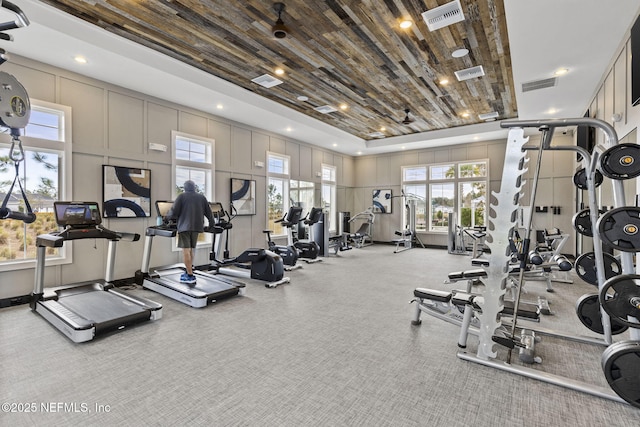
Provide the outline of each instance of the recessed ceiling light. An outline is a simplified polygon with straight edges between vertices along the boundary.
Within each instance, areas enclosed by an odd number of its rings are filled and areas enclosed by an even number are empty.
[[[291,132],[292,130],[292,128],[291,127],[287,127],[285,130],[288,132]]]
[[[470,116],[471,115],[467,112],[465,112],[460,115],[465,118],[466,118]]]
[[[404,150],[405,150],[405,146],[401,146],[401,149]]]
[[[469,51],[469,50],[465,48],[460,48],[462,49],[458,49],[452,52],[452,57],[456,58],[460,58],[465,56],[468,55]]]
[[[547,112],[547,114],[554,114],[558,112],[559,111],[554,108],[550,108]]]
[[[363,153],[360,151],[359,151],[355,154],[360,155]]]
[[[439,81],[439,84],[443,85],[447,85],[449,82],[449,80],[445,78],[444,78]]]
[[[478,136],[474,136],[473,139],[474,140],[479,140],[479,137]]]
[[[339,145],[337,143],[333,143],[332,145],[333,147],[337,147]]]
[[[216,107],[218,109],[222,109],[224,108],[222,104],[217,104]]]
[[[302,101],[303,102],[308,101],[309,98],[306,96],[300,95],[302,96],[298,96],[297,99],[298,101]]]
[[[282,75],[284,74],[284,70],[281,68],[276,68],[274,71],[276,75]]]
[[[411,27],[413,23],[409,20],[404,20],[399,24],[400,28],[407,29]]]
[[[559,76],[563,75],[568,73],[569,70],[566,68],[560,68],[554,72],[554,75]]]
[[[384,126],[380,128],[381,133],[382,132],[386,131],[386,126],[385,128]]]
[[[341,110],[345,110],[349,107],[345,104],[341,104],[340,107]]]
[[[88,62],[86,58],[80,55],[76,56],[74,58],[75,61],[82,64],[86,64]]]

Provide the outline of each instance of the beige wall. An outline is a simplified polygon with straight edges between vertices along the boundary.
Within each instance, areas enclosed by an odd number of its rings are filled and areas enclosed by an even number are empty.
[[[172,168],[171,163],[171,130],[215,139],[215,198],[228,208],[230,197],[230,177],[236,177],[257,180],[257,215],[244,216],[235,218],[230,250],[234,255],[250,247],[264,247],[266,243],[262,231],[266,226],[266,168],[254,166],[257,160],[265,164],[267,151],[289,155],[291,159],[291,177],[321,184],[315,172],[320,172],[322,163],[337,166],[338,201],[347,207],[350,199],[346,188],[353,185],[354,163],[352,158],[208,114],[13,55],[11,62],[3,64],[3,71],[13,74],[24,86],[32,99],[72,106],[73,164],[72,199],[102,201],[102,164],[148,168],[152,171],[152,202],[171,199]],[[45,277],[46,286],[96,279],[104,276],[106,252],[106,242],[89,240],[68,242],[74,246],[73,264],[47,267]],[[155,217],[147,219],[108,219],[103,222],[107,228],[141,234],[143,238],[136,243],[122,242],[118,248],[115,279],[130,277],[141,267],[145,228],[155,224]],[[0,299],[29,294],[33,289],[34,270],[30,268],[0,273]],[[171,250],[171,239],[154,239],[151,265],[162,265],[180,261],[179,253]],[[208,249],[198,249],[196,257],[197,264],[208,263]],[[158,143],[170,148],[165,152],[149,151],[148,143]],[[320,198],[317,190],[317,204]]]

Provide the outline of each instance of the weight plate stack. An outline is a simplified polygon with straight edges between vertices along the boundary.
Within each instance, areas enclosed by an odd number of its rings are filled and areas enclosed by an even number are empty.
[[[640,328],[640,323],[629,320],[628,316],[640,320],[640,275],[632,274],[625,274],[613,277],[605,282],[600,292],[600,298],[601,304],[606,313],[610,315],[612,321],[622,325],[635,328]]]
[[[584,325],[590,330],[599,334],[604,334],[604,327],[602,323],[598,294],[585,294],[576,301],[576,313],[580,321]],[[619,334],[627,330],[627,326],[614,323],[611,326],[611,333],[614,335]]]
[[[600,217],[596,225],[601,239],[604,243],[613,248],[625,252],[640,252],[640,208],[632,206],[624,207],[616,208],[605,213]]]
[[[614,146],[604,151],[600,158],[600,162],[602,173],[609,178],[616,180],[624,180],[634,178],[640,176],[640,145],[631,143],[622,143]]]
[[[588,252],[581,255],[575,260],[575,270],[578,276],[579,277],[586,282],[595,286],[598,286],[597,275],[596,261],[594,252]],[[622,273],[622,267],[619,261],[611,254],[605,252],[603,253],[604,267],[604,274],[606,280]]]
[[[634,407],[640,408],[640,341],[620,341],[609,346],[603,353],[601,361],[601,365],[606,379],[611,388],[623,399]]]

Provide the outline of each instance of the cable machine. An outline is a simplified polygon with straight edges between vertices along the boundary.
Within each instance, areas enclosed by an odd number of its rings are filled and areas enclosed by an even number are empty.
[[[0,72],[0,127],[8,129],[12,138],[8,158],[13,164],[15,168],[15,174],[14,179],[0,206],[0,219],[16,219],[31,224],[36,219],[20,179],[20,164],[24,159],[24,151],[20,137],[20,130],[28,125],[31,111],[29,98],[25,89],[15,77],[5,72]],[[7,1],[1,1],[0,7],[15,13],[17,20],[0,23],[0,39],[10,41],[14,39],[3,31],[28,26],[29,21],[22,11],[15,5]],[[16,182],[21,193],[26,212],[16,211],[9,208],[8,204]],[[9,57],[4,50],[0,48],[0,64],[4,63]]]
[[[409,194],[402,192],[402,196],[405,200],[405,229],[401,231],[395,231],[395,235],[400,237],[392,240],[397,245],[393,253],[398,253],[413,248],[419,244],[422,248],[426,248],[416,232],[416,209],[417,201],[425,201],[425,199],[414,194]]]

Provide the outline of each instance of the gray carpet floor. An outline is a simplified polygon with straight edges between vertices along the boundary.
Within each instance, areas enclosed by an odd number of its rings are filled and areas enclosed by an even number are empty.
[[[0,401],[21,412],[0,414],[1,426],[135,426],[146,425],[271,426],[577,426],[640,426],[640,409],[457,359],[457,327],[424,314],[422,326],[410,325],[414,306],[409,304],[415,286],[450,290],[454,285],[442,283],[449,271],[471,269],[469,257],[446,254],[445,250],[415,249],[394,255],[392,246],[376,245],[353,250],[289,273],[291,283],[272,289],[248,280],[246,295],[222,301],[197,310],[141,288],[130,291],[164,304],[163,318],[82,344],[74,344],[25,305],[0,310]],[[544,361],[537,369],[607,386],[599,363],[603,348],[544,337],[537,348]],[[543,282],[529,282],[523,299],[535,299],[539,293],[549,297],[554,314],[543,319],[540,326],[587,335],[591,333],[576,318],[574,306],[579,296],[594,289],[578,280],[572,284],[555,284],[556,293],[546,294]],[[471,338],[470,352],[478,338]]]

